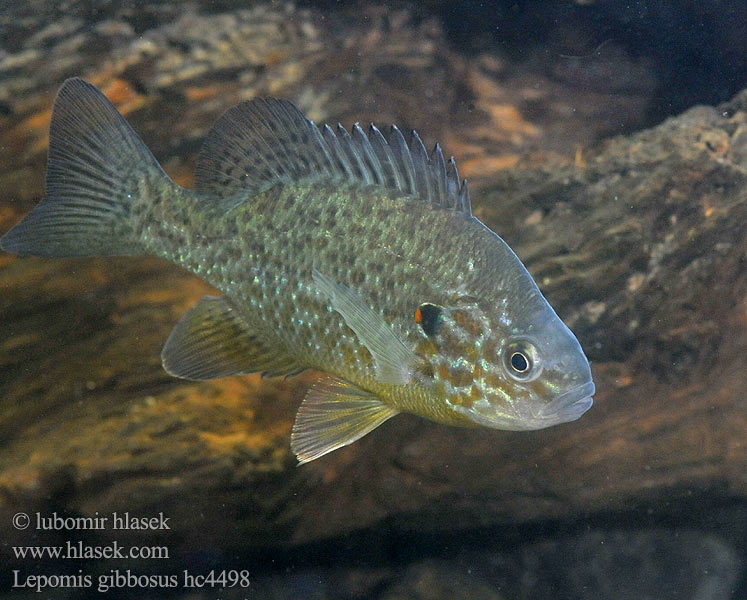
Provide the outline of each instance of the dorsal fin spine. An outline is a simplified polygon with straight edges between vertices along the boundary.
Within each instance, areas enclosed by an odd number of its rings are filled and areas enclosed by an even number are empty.
[[[394,155],[393,150],[382,134],[374,124],[371,124],[369,128],[369,137],[372,141],[372,145],[382,165],[382,168],[386,170],[390,173],[391,177],[388,184],[401,191],[405,191],[405,183],[402,175],[399,171],[398,165]]]
[[[365,132],[357,122],[350,133],[338,124],[336,131],[328,126],[318,127],[288,101],[269,98],[245,102],[227,111],[218,121],[205,141],[196,170],[196,188],[207,196],[230,200],[231,206],[251,195],[258,187],[280,181],[289,182],[311,179],[341,180],[377,186],[470,216],[469,197],[465,182],[461,183],[452,158],[447,168],[440,145],[436,144],[430,156],[416,131],[412,131],[409,143],[394,125],[386,137],[373,125]]]
[[[323,134],[328,146],[330,146],[335,162],[339,170],[340,166],[345,175],[349,179],[354,177],[354,170],[345,152],[343,151],[339,140],[330,126],[325,124]]]
[[[456,163],[452,155],[448,161],[447,182],[447,193],[456,198],[458,204],[459,202],[460,181],[459,178]]]
[[[402,162],[405,177],[409,186],[404,190],[410,194],[415,195],[417,190],[413,159],[403,135],[395,124],[390,127],[390,137],[389,141],[390,147],[394,148],[397,156]]]
[[[414,172],[417,178],[417,187],[424,192],[424,198],[428,203],[433,203],[433,191],[428,168],[428,156],[425,147],[416,131],[412,129],[410,148],[415,167]]]
[[[315,125],[313,121],[309,121],[310,125],[310,131],[316,146],[324,155],[327,160],[329,166],[328,167],[327,172],[331,174],[335,172],[336,165],[334,159],[331,154],[327,144],[325,143],[319,128]]]
[[[341,147],[348,156],[348,158],[352,158],[351,162],[357,166],[359,172],[360,178],[365,181],[369,185],[373,183],[373,179],[366,166],[363,159],[357,151],[354,140],[344,127],[338,123],[337,128],[337,133],[342,139]]]
[[[384,181],[382,177],[382,167],[380,162],[377,157],[369,139],[358,123],[355,123],[353,129],[353,138],[356,142],[363,160],[367,163],[368,169],[372,176],[374,183],[383,185]]]
[[[446,173],[444,159],[440,146],[437,142],[431,155],[431,163],[435,163],[436,170],[433,171],[435,178],[435,184],[437,196],[440,202],[443,202],[446,208],[455,208],[449,204],[449,199],[446,188]]]
[[[471,207],[471,203],[468,188],[467,179],[464,179],[461,187],[459,197],[460,203],[462,207],[462,211],[468,216],[472,215]]]

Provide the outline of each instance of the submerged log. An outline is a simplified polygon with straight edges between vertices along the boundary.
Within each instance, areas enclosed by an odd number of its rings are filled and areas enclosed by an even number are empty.
[[[526,264],[556,310],[575,331],[590,358],[598,390],[595,407],[578,422],[532,433],[455,429],[400,415],[357,443],[298,469],[289,449],[289,435],[296,408],[314,373],[286,381],[243,377],[196,384],[169,378],[160,367],[160,347],[181,314],[211,289],[179,269],[151,258],[56,260],[0,258],[0,522],[7,523],[17,511],[87,515],[122,512],[145,516],[164,512],[172,529],[152,534],[175,550],[213,549],[227,554],[233,549],[314,540],[387,522],[391,526],[424,531],[578,516],[591,511],[621,509],[712,492],[747,499],[746,394],[747,384],[747,241],[747,92],[718,108],[698,107],[657,127],[576,154],[575,160],[550,153],[519,156],[519,148],[538,149],[549,134],[511,111],[483,71],[451,58],[438,68],[445,91],[457,77],[463,94],[475,98],[476,115],[455,118],[460,130],[447,129],[445,115],[460,100],[447,95],[406,124],[435,124],[430,136],[441,133],[469,156],[467,172],[483,175],[474,198],[475,213],[505,238]],[[2,204],[0,231],[6,231],[40,195],[45,111],[35,116],[33,135],[16,144],[32,162],[3,172],[4,194],[24,202]],[[196,89],[176,77],[180,101],[189,107],[209,96],[214,113],[221,83]],[[136,109],[143,125],[160,105],[124,86],[120,103]],[[164,130],[150,129],[156,148],[193,149],[181,123],[172,141]],[[288,82],[275,87],[303,97],[303,78],[288,67]],[[509,153],[474,149],[485,138],[490,149],[503,142],[517,145]],[[19,129],[5,116],[3,142],[16,138]],[[121,532],[122,542],[144,543],[143,532]],[[508,118],[504,130],[484,126],[497,114]],[[28,543],[28,532],[13,530],[7,543]],[[258,89],[272,89],[270,75],[258,74]],[[346,115],[352,107],[339,105],[321,113]],[[435,63],[432,46],[423,45],[423,61]],[[235,84],[225,83],[230,95],[241,97]],[[186,181],[181,161],[171,170]],[[398,85],[390,68],[389,85]]]

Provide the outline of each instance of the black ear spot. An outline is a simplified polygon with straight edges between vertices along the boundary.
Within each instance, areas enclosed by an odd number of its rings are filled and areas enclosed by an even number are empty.
[[[428,303],[423,303],[415,310],[415,321],[420,324],[425,334],[430,337],[437,335],[441,322],[442,308],[434,304]]]

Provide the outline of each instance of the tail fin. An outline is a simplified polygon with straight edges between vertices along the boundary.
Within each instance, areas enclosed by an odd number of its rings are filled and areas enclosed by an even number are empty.
[[[46,196],[26,218],[7,233],[0,241],[0,247],[9,252],[25,255],[66,257],[139,254],[144,251],[135,236],[131,216],[131,206],[138,193],[138,181],[149,173],[167,177],[140,138],[105,96],[94,86],[78,78],[66,80],[56,98],[51,120],[48,164],[46,184]]]

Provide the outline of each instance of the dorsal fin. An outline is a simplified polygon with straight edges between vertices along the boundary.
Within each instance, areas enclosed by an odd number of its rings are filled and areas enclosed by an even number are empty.
[[[453,157],[446,163],[438,143],[429,156],[418,134],[413,130],[409,146],[395,125],[386,137],[372,124],[367,133],[356,123],[350,133],[338,124],[336,131],[326,125],[320,129],[287,100],[268,98],[244,102],[228,110],[216,123],[206,140],[199,157],[196,169],[196,186],[199,191],[223,198],[235,196],[249,189],[277,181],[298,181],[310,178],[329,178],[380,186],[471,216],[471,210],[466,180],[460,181]]]

